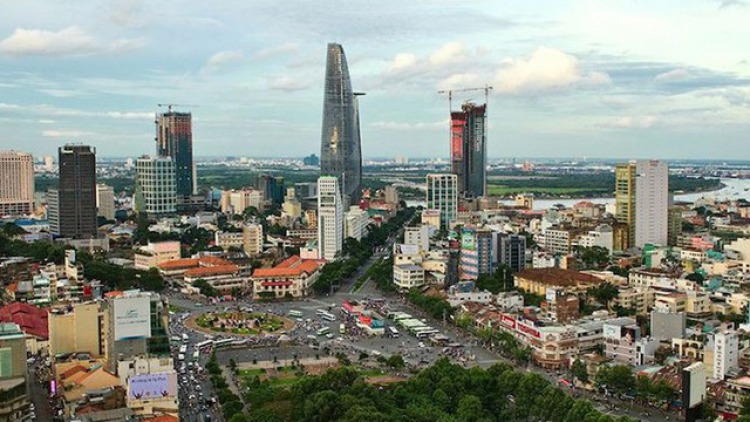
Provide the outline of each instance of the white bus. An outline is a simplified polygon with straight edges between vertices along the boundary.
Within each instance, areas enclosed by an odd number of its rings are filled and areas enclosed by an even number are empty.
[[[179,349],[179,353],[181,354],[185,354],[187,351],[187,345],[181,345]]]
[[[319,315],[321,315],[326,313],[328,312],[324,309],[318,309],[317,311],[316,309],[316,314]]]
[[[323,312],[325,313],[320,314],[321,318],[328,321],[335,321],[336,319],[336,317],[334,315],[327,312]]]
[[[287,314],[291,317],[297,318],[301,318],[303,315],[301,311],[297,310],[290,310]]]
[[[182,335],[182,341],[184,342],[188,342],[189,340],[188,334],[184,333]]]
[[[178,361],[184,361],[185,357],[185,355],[183,354],[179,354],[178,357]]]
[[[193,353],[192,358],[194,361],[198,361],[199,360],[200,352],[197,348]]]
[[[421,331],[415,334],[418,339],[422,339],[427,338],[433,334],[435,334],[439,333],[439,331],[435,329],[431,329],[427,330]]]
[[[316,335],[318,336],[322,336],[330,333],[330,328],[328,327],[324,327],[318,330],[317,329]]]
[[[198,343],[195,347],[199,349],[209,346],[213,344],[213,341],[211,340],[205,340],[205,341]]]
[[[231,338],[227,339],[215,340],[214,344],[217,349],[221,348],[228,347],[231,345],[234,340]]]
[[[389,326],[388,329],[388,331],[391,337],[396,338],[400,337],[399,336],[399,332],[395,327],[391,326]]]

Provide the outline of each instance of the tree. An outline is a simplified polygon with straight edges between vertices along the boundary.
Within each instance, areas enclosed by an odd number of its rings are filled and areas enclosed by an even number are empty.
[[[207,297],[213,297],[218,294],[217,290],[212,286],[204,279],[198,279],[193,283],[193,287],[198,288],[201,294]]]
[[[635,386],[635,379],[630,367],[623,365],[617,365],[610,367],[601,367],[597,373],[596,382],[601,386],[605,386],[616,393],[622,394],[633,390]]]
[[[402,369],[405,365],[405,363],[403,357],[399,354],[394,354],[388,358],[386,362],[388,366],[394,369],[398,370]]]
[[[465,395],[459,402],[457,410],[457,420],[461,422],[475,422],[480,421],[483,417],[484,412],[481,401],[477,396],[471,395]]]
[[[587,292],[589,296],[595,299],[606,306],[614,299],[619,296],[619,291],[617,287],[608,282],[605,282],[600,285],[595,287],[589,288]]]
[[[699,284],[702,284],[705,278],[701,273],[697,272],[694,272],[685,277],[688,280],[694,281]]]
[[[654,355],[655,363],[660,364],[658,365],[663,365],[667,358],[673,354],[673,351],[670,347],[666,346],[661,346],[655,351]]]
[[[585,384],[588,383],[589,377],[586,365],[582,360],[576,359],[573,363],[571,367],[571,372],[574,378]]]

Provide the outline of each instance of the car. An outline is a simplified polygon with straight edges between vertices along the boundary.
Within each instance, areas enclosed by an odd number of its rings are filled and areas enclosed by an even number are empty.
[[[418,347],[423,348],[425,347],[425,344],[423,342],[419,342],[418,345]]]
[[[335,336],[331,333],[327,333],[329,334],[326,334],[326,338],[331,339],[335,338],[333,337]]]

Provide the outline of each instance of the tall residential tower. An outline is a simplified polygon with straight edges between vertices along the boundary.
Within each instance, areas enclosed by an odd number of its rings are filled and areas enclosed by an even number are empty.
[[[19,216],[33,213],[34,203],[34,177],[33,156],[29,153],[14,151],[0,151],[0,217],[5,216]]]
[[[616,236],[615,243],[615,250],[621,250],[634,247],[642,248],[645,244],[656,244],[666,246],[668,242],[668,215],[669,205],[668,182],[668,168],[666,164],[655,160],[640,160],[616,166],[616,184],[615,188],[616,216],[619,223],[627,224],[627,236]]]
[[[341,193],[345,196],[349,204],[357,204],[361,197],[362,166],[358,103],[356,96],[352,89],[346,58],[342,45],[332,43],[328,45],[321,142],[321,176],[338,176],[341,181]]]

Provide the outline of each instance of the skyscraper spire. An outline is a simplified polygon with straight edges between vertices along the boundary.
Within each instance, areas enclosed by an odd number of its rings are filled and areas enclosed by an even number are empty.
[[[341,180],[342,192],[348,199],[349,204],[358,204],[361,194],[362,165],[361,160],[361,142],[360,138],[358,104],[352,88],[345,54],[342,46],[331,42],[327,48],[327,59],[321,142],[321,175],[327,175],[338,176]]]

